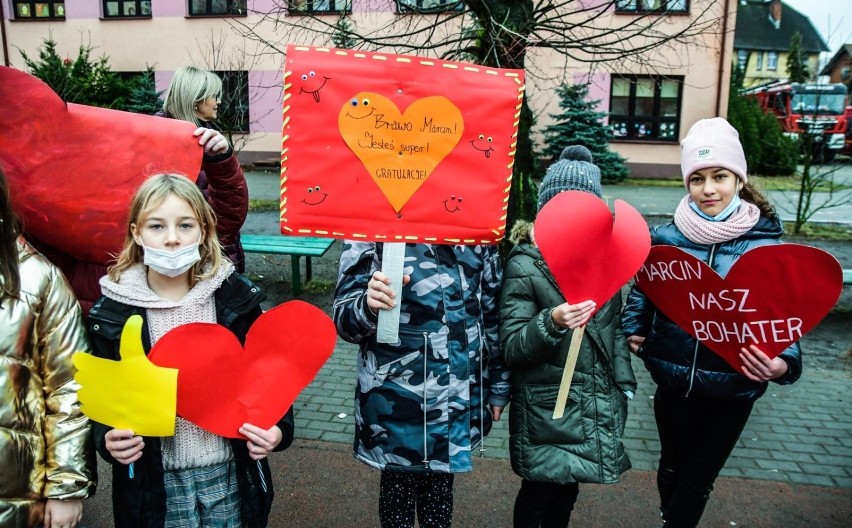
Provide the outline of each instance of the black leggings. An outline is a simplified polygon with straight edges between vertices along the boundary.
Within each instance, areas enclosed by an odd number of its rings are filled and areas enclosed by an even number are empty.
[[[415,510],[421,528],[447,528],[451,526],[453,510],[453,489],[454,475],[450,473],[403,473],[382,471],[380,483],[379,512],[380,525],[384,528],[414,528]]]
[[[514,528],[564,528],[568,526],[571,514],[579,492],[579,487],[578,483],[559,484],[546,482],[539,482],[523,479],[514,507]]]
[[[654,400],[654,409],[661,446],[661,452],[657,481],[661,502],[661,508],[666,528],[693,528],[698,525],[716,479],[736,444],[750,415],[754,402],[712,399],[693,396],[684,397],[658,386]]]

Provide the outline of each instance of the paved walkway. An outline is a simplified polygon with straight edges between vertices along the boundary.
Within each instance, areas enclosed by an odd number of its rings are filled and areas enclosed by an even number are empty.
[[[792,386],[771,385],[766,395],[759,400],[740,440],[722,473],[723,476],[838,487],[852,490],[852,380],[849,373],[810,368],[806,364],[804,377]],[[357,346],[338,340],[333,356],[320,372],[314,382],[303,391],[296,403],[297,437],[306,440],[318,440],[351,444],[354,430],[353,403]],[[635,470],[656,471],[659,446],[653,413],[652,400],[655,386],[640,361],[634,359],[634,368],[639,381],[639,390],[630,405],[625,442]],[[504,419],[497,423],[486,441],[485,458],[508,459],[508,425]]]

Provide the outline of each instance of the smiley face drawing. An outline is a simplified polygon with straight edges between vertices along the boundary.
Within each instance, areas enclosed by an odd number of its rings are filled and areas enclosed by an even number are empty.
[[[306,84],[300,88],[300,93],[309,93],[317,103],[320,102],[320,91],[331,78],[321,75],[322,81],[318,79],[316,72],[310,70],[309,72],[301,75],[301,80]],[[305,85],[309,88],[316,86],[311,89],[306,89]]]
[[[447,212],[451,213],[455,213],[461,211],[460,206],[462,202],[462,197],[457,197],[452,194],[450,198],[443,201],[444,207]]]
[[[492,137],[485,137],[484,134],[479,134],[478,138],[470,141],[470,142],[474,149],[483,152],[486,158],[490,158],[491,154],[494,150],[491,145]]]
[[[372,115],[375,109],[371,104],[370,99],[366,97],[359,99],[354,97],[349,103],[351,107],[345,113],[346,116],[357,120],[364,119]]]
[[[328,193],[322,192],[320,186],[318,185],[307,189],[308,196],[300,201],[306,205],[313,206],[318,205],[324,202],[327,197],[328,197]]]

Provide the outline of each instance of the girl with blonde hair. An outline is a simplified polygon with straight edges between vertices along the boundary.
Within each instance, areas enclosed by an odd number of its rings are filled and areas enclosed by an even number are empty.
[[[147,354],[156,341],[173,328],[193,322],[218,323],[229,329],[243,343],[250,327],[262,312],[260,304],[266,296],[258,287],[234,271],[232,263],[222,257],[216,233],[216,218],[197,186],[181,175],[159,174],[145,181],[132,200],[124,248],[108,275],[101,279],[103,297],[90,309],[89,328],[96,356],[118,360],[121,329],[132,314],[143,317],[143,347]],[[112,464],[114,521],[117,527],[167,527],[204,526],[265,528],[273,494],[267,454],[289,447],[293,437],[293,418],[291,409],[268,431],[246,423],[239,430],[249,441],[223,438],[201,429],[183,418],[177,418],[174,437],[154,438],[136,436],[131,430],[120,430],[94,423],[95,446],[103,459]]]

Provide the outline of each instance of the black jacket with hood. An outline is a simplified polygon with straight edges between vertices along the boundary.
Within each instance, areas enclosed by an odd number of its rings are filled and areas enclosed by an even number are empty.
[[[117,528],[163,528],[165,519],[166,501],[160,437],[144,437],[145,446],[142,457],[134,463],[134,477],[129,479],[127,466],[115,460],[105,447],[105,435],[112,427],[93,422],[93,432],[96,449],[102,458],[112,464],[112,488],[114,523]],[[273,499],[272,477],[267,459],[255,461],[250,458],[245,440],[229,439],[236,465],[243,527],[262,528],[266,526]],[[226,327],[244,344],[248,329],[262,313],[260,303],[266,295],[255,285],[237,273],[232,273],[214,293],[217,323]],[[122,303],[102,296],[91,309],[87,324],[96,357],[118,360],[120,337],[126,320],[133,315],[140,315],[143,319],[142,339],[146,355],[151,347],[145,309]],[[295,430],[292,407],[277,424],[284,436],[274,451],[282,451],[292,443]]]

